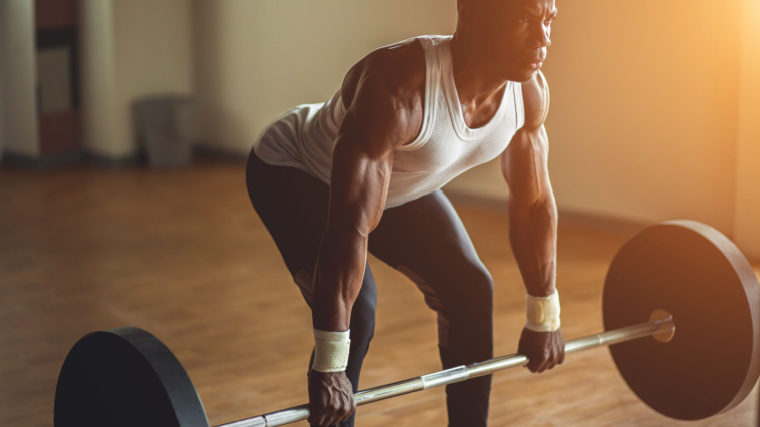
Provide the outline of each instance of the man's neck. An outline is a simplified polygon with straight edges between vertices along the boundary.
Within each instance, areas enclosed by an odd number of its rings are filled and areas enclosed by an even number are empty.
[[[450,47],[453,65],[453,73],[458,95],[462,104],[470,104],[475,106],[493,99],[502,93],[507,80],[499,74],[497,66],[492,62],[493,54],[486,54],[478,48],[455,34],[450,43]]]

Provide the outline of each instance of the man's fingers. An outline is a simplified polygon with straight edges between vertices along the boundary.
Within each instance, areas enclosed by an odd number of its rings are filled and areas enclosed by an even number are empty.
[[[548,333],[539,332],[535,332],[525,328],[522,333],[518,347],[518,353],[525,355],[528,359],[527,368],[534,373],[542,373],[555,367],[564,362],[564,340],[560,331]]]
[[[530,371],[534,373],[542,373],[546,371],[550,370],[554,368],[558,365],[564,362],[564,352],[560,352],[557,354],[549,355],[543,354],[532,356],[528,355],[529,361],[527,366]]]
[[[552,358],[547,367],[547,370],[550,370],[554,368],[558,365],[558,361],[556,358]]]
[[[345,419],[340,419],[336,417],[331,417],[326,415],[331,411],[323,411],[325,412],[312,413],[310,417],[306,420],[310,423],[308,424],[316,425],[324,427],[329,427],[336,423],[344,420]]]
[[[328,427],[340,422],[346,421],[351,415],[354,409],[353,405],[349,405],[345,401],[343,406],[325,407],[321,410],[312,410],[310,416],[307,421],[311,424],[318,425],[324,427]]]
[[[549,359],[548,363],[547,370],[550,370],[556,367],[560,362],[560,355],[558,354],[553,354],[551,358]]]
[[[350,417],[356,410],[356,407],[353,395],[349,396],[349,401],[348,410],[345,417],[344,421]]]
[[[331,417],[329,417],[330,409],[325,406],[326,402],[322,402],[322,405],[315,407],[313,404],[310,409],[311,414],[308,420],[310,424],[321,426],[331,426]]]
[[[323,427],[328,427],[348,419],[355,409],[355,404],[351,384],[346,377],[344,372],[330,373],[324,373],[316,371],[311,371],[309,375],[309,383],[310,415],[307,421],[311,424]]]
[[[310,408],[310,415],[308,419],[307,420],[310,424],[315,425],[319,425],[321,426],[324,420],[324,415],[322,412],[318,411],[313,408]]]
[[[542,373],[550,369],[551,369],[551,360],[549,359],[544,359],[538,372],[541,373]]]
[[[563,363],[564,359],[564,351],[560,350],[553,354],[551,356],[547,361],[547,370],[550,370]]]
[[[336,422],[342,422],[347,420],[355,410],[355,404],[352,396],[344,396],[343,404],[344,404],[343,408],[335,414],[340,414],[336,418]]]
[[[355,408],[355,404],[352,391],[352,387],[344,372],[330,373],[324,373],[312,371],[309,376],[309,389],[310,409],[311,413],[308,419],[309,423],[323,427],[327,427],[346,420],[350,417]]]
[[[528,356],[529,362],[527,366],[530,371],[534,373],[539,373],[543,372],[546,368],[545,366],[546,360],[544,357]]]

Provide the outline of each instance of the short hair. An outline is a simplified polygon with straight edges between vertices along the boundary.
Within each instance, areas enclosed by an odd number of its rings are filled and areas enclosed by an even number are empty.
[[[460,11],[465,5],[469,5],[473,4],[476,5],[481,6],[489,2],[489,1],[492,2],[497,0],[457,0],[457,10]]]

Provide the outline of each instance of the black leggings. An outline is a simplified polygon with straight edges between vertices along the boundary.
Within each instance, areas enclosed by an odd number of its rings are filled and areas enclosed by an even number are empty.
[[[368,246],[371,254],[409,277],[423,293],[427,305],[437,313],[440,356],[444,369],[493,358],[493,288],[491,276],[480,260],[458,215],[444,193],[440,190],[398,207],[386,209],[378,226],[370,235]],[[312,278],[327,218],[329,186],[298,168],[269,165],[260,160],[252,151],[246,170],[247,187],[252,204],[277,245],[287,267],[307,302],[311,306]],[[360,292],[351,312],[351,347],[346,373],[356,393],[358,389],[360,370],[373,335],[377,297],[375,281],[367,264]],[[449,425],[453,427],[475,427],[487,425],[491,376],[486,376],[461,383],[446,386]],[[354,426],[354,416],[341,426],[346,427]]]

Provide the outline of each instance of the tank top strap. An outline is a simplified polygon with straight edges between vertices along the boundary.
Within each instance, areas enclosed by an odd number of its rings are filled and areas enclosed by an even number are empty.
[[[521,83],[515,82],[513,85],[513,93],[515,109],[515,116],[516,130],[520,129],[524,126],[525,120],[525,115],[524,106]]]
[[[451,36],[422,36],[417,38],[423,49],[425,54],[426,68],[425,93],[423,111],[423,122],[418,136],[411,142],[402,146],[397,148],[397,150],[406,151],[416,150],[422,147],[430,138],[435,127],[435,121],[437,114],[439,100],[441,96],[441,70],[440,57],[438,50],[442,43],[451,39]]]

